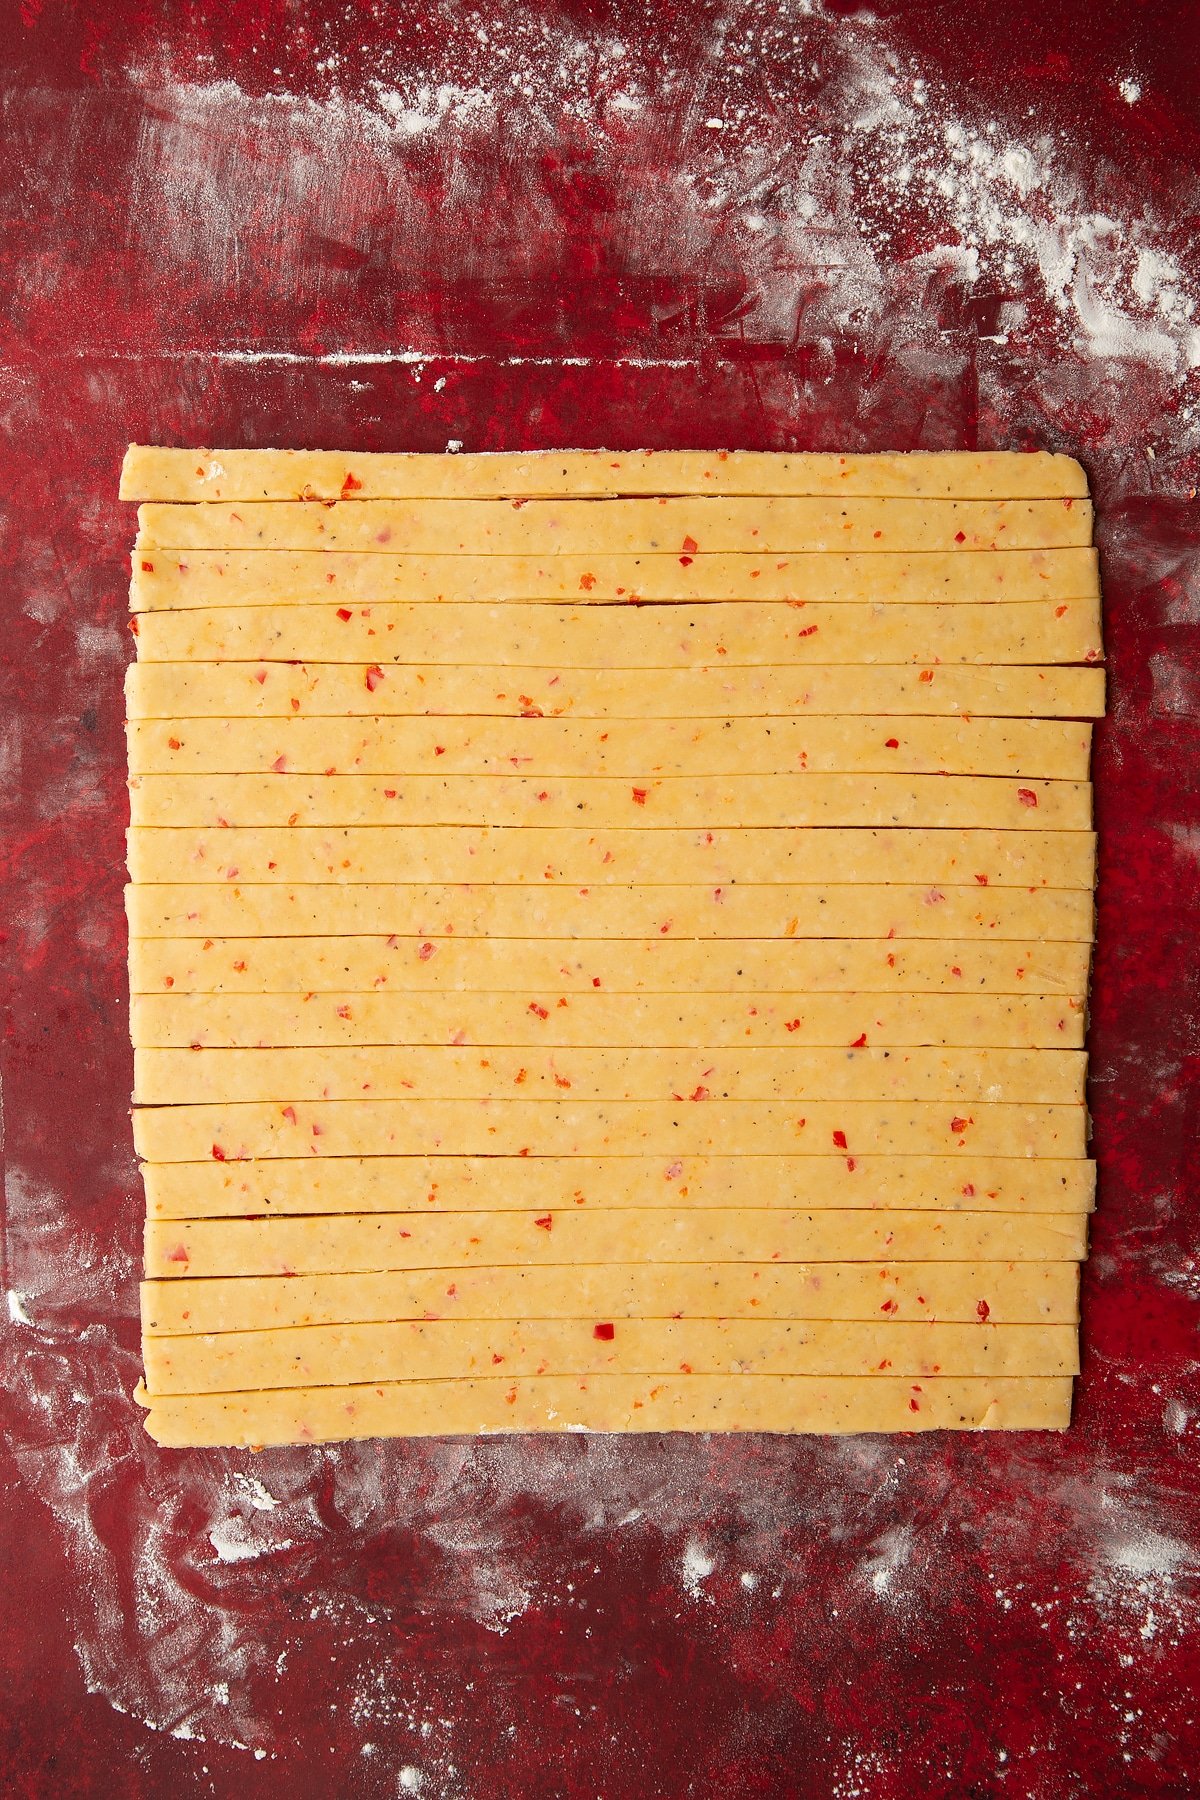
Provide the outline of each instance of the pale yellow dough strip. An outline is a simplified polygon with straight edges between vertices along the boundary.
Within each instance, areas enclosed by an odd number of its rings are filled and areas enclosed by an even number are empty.
[[[962,1108],[977,1101],[1082,1104],[1087,1059],[1082,1051],[1061,1049],[824,1048],[600,1048],[336,1046],[331,1048],[201,1049],[142,1048],[134,1053],[134,1101],[143,1106],[273,1101],[432,1099],[556,1101],[569,1091],[573,1101],[768,1100],[942,1100]]]
[[[840,1100],[671,1102],[480,1099],[237,1102],[136,1108],[132,1119],[136,1153],[148,1161],[183,1162],[278,1156],[524,1155],[690,1155],[827,1154],[836,1147],[849,1153],[942,1155],[965,1149],[970,1156],[1082,1158],[1086,1151],[1086,1116],[1082,1106],[957,1102],[897,1102]]]
[[[1071,1378],[929,1378],[918,1387],[910,1379],[749,1375],[732,1380],[729,1375],[608,1376],[497,1378],[268,1391],[264,1393],[145,1399],[147,1433],[162,1445],[264,1445],[334,1441],[379,1436],[469,1435],[575,1429],[604,1432],[740,1431],[830,1434],[922,1430],[1065,1430],[1070,1422]]]
[[[472,825],[657,829],[661,827],[713,830],[732,821],[750,827],[885,827],[1023,829],[1035,824],[1044,829],[1087,832],[1092,824],[1091,789],[1087,782],[1045,782],[1035,778],[827,774],[819,772],[752,776],[670,777],[437,776],[295,775],[136,775],[130,778],[131,822],[136,826],[225,826]]]
[[[144,1230],[146,1278],[297,1275],[413,1269],[595,1264],[905,1262],[1079,1262],[1087,1253],[1087,1215],[911,1212],[820,1210],[804,1213],[740,1206],[730,1209],[572,1210],[546,1213],[386,1214],[240,1220],[148,1221]]]
[[[983,602],[1097,597],[1099,590],[1097,552],[1090,547],[1007,551],[797,555],[703,554],[682,557],[664,554],[511,556],[437,555],[427,557],[300,550],[199,551],[134,553],[130,606],[136,612],[218,606],[319,602],[335,596],[345,604],[422,600],[454,605],[511,600],[602,604],[631,601],[666,603],[735,599],[846,602]]]
[[[726,889],[693,886],[595,887],[428,887],[385,884],[245,885],[232,876],[222,883],[134,885],[125,890],[131,938],[240,935],[269,937],[385,933],[419,937],[594,938],[638,939],[672,935],[681,938],[973,938],[1090,941],[1093,927],[1093,899],[1088,890],[893,886],[866,884],[808,886],[736,884]]]
[[[1092,505],[1084,498],[1020,501],[837,497],[559,498],[516,503],[504,500],[457,499],[346,501],[325,506],[296,501],[140,505],[136,548],[252,548],[433,554],[626,554],[646,551],[695,556],[696,552],[800,552],[975,551],[1091,545]]]
[[[244,883],[379,882],[524,884],[536,880],[585,884],[709,884],[796,882],[989,885],[1091,889],[1095,880],[1096,840],[1091,832],[889,830],[728,827],[701,831],[562,828],[378,827],[307,828],[298,826],[243,828],[132,827],[127,835],[127,862],[134,883],[223,882],[233,866]]]
[[[463,714],[500,716],[661,717],[972,714],[984,716],[1093,717],[1104,712],[1105,674],[1101,668],[936,665],[923,670],[906,665],[700,668],[661,670],[648,682],[643,671],[627,669],[558,671],[551,667],[377,665],[368,657],[365,663],[131,663],[125,678],[126,712],[129,719],[153,718]]]
[[[247,1277],[146,1281],[140,1289],[145,1336],[217,1333],[245,1329],[451,1317],[463,1319],[592,1318],[596,1321],[647,1318],[826,1320],[979,1324],[1076,1323],[1078,1315],[1078,1266],[1073,1263],[894,1263],[886,1264],[755,1265],[633,1264],[464,1269],[290,1277]]]
[[[1095,1163],[1082,1160],[849,1156],[831,1151],[827,1156],[686,1157],[680,1158],[415,1157],[271,1160],[266,1162],[145,1164],[143,1168],[148,1214],[153,1219],[236,1217],[255,1215],[526,1210],[534,1214],[580,1207],[732,1207],[751,1189],[755,1208],[883,1208],[942,1212],[1087,1213],[1095,1206]]]
[[[1081,465],[1070,457],[1042,452],[919,452],[854,455],[806,452],[585,450],[454,454],[179,448],[133,445],[125,453],[120,482],[121,500],[184,501],[476,497],[569,494],[771,494],[993,498],[1087,496],[1087,477]]]
[[[891,1378],[1069,1376],[1078,1372],[1077,1334],[1073,1326],[988,1326],[706,1320],[601,1322],[587,1321],[418,1321],[230,1333],[215,1337],[147,1338],[144,1350],[145,1384],[154,1397],[418,1379],[468,1379],[477,1375],[527,1377],[537,1374],[656,1373],[877,1376],[890,1372]]]
[[[803,607],[746,601],[690,607],[628,607],[618,618],[606,608],[508,604],[454,610],[436,604],[380,604],[350,608],[331,604],[215,608],[144,614],[137,619],[138,660],[154,662],[279,661],[350,663],[387,672],[389,665],[493,665],[505,675],[533,665],[560,673],[572,669],[684,669],[884,664],[1040,665],[1100,661],[1102,654],[1099,603],[1092,598],[1064,602],[860,605],[813,603]]]
[[[577,993],[758,993],[784,986],[800,991],[857,995],[914,993],[1047,994],[1083,1006],[1092,951],[1087,942],[802,939],[671,942],[669,937],[639,940],[423,939],[364,935],[282,939],[238,937],[140,939],[131,943],[130,978],[133,993],[298,994],[377,990],[422,993],[512,992],[549,1002]]]
[[[574,996],[491,993],[419,995],[381,992],[290,995],[136,994],[131,999],[131,1037],[136,1048],[386,1045],[633,1046],[662,1047],[851,1046],[862,1036],[874,1047],[909,1045],[988,1048],[1081,1048],[1086,1011],[1081,1003],[1039,995],[833,996],[799,992],[736,996],[684,993],[643,998],[594,991]]]
[[[411,718],[145,721],[126,725],[130,774],[288,773],[511,776],[516,770],[527,775],[641,777],[773,774],[794,771],[905,774],[935,773],[1087,780],[1092,726],[1053,720],[830,719],[596,720]]]

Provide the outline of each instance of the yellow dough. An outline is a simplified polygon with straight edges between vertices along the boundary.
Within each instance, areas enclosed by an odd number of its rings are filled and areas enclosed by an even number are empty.
[[[1093,1210],[1096,1165],[1084,1160],[848,1156],[833,1152],[817,1157],[756,1156],[751,1160],[728,1156],[652,1159],[623,1156],[583,1159],[467,1157],[345,1158],[332,1162],[275,1159],[267,1162],[147,1164],[143,1171],[149,1217],[171,1219],[286,1214],[527,1210],[535,1214],[579,1207],[731,1207],[750,1182],[755,1208],[924,1208],[944,1212],[1072,1213]]]
[[[1047,994],[1082,1006],[1092,951],[1088,942],[983,942],[967,940],[718,940],[675,942],[661,935],[645,940],[564,940],[548,943],[528,939],[440,940],[365,935],[356,937],[135,939],[131,944],[130,976],[133,993],[306,993],[379,990],[420,993],[516,992],[554,1004],[565,995],[594,992],[625,993],[699,992],[749,994],[785,985],[798,990],[841,994],[912,993]]]
[[[416,937],[644,938],[673,935],[683,938],[973,938],[1089,941],[1092,935],[1093,901],[1087,890],[892,886],[865,884],[806,886],[736,884],[726,889],[692,886],[596,887],[429,887],[377,884],[290,886],[283,884],[241,885],[236,871],[222,883],[133,885],[125,890],[131,938],[361,934],[391,933]]]
[[[834,1147],[857,1153],[943,1155],[960,1148],[972,1155],[1082,1157],[1086,1148],[1086,1115],[1081,1105],[830,1100],[577,1101],[456,1099],[396,1100],[364,1098],[346,1101],[238,1102],[140,1107],[133,1113],[136,1152],[148,1161],[237,1160],[254,1156],[462,1155],[689,1155],[826,1154]]]
[[[245,883],[382,882],[522,884],[534,879],[582,884],[709,884],[800,882],[998,885],[1092,889],[1095,875],[1095,836],[1089,832],[889,830],[726,827],[699,831],[527,827],[524,831],[485,827],[306,828],[297,826],[236,828],[132,827],[127,835],[127,862],[134,883],[222,882],[234,866]]]
[[[685,494],[769,494],[942,497],[1085,497],[1088,482],[1080,464],[1069,457],[1038,452],[918,452],[864,455],[730,451],[569,451],[445,454],[181,448],[130,445],[123,462],[119,498],[131,501],[193,501],[540,495]]]
[[[136,1048],[242,1047],[367,1045],[654,1046],[674,1047],[851,1046],[861,1039],[876,1047],[906,1045],[1078,1049],[1083,1043],[1085,1016],[1082,1004],[1039,995],[833,996],[806,992],[724,995],[673,993],[644,998],[593,991],[579,995],[535,997],[512,993],[414,994],[378,992],[288,995],[134,994],[131,1001],[131,1037]]]
[[[556,1101],[569,1091],[573,1100],[668,1101],[675,1099],[947,1100],[959,1104],[1039,1101],[1054,1105],[1083,1103],[1086,1060],[1083,1052],[1063,1049],[796,1048],[561,1048],[339,1046],[331,1048],[203,1049],[146,1048],[135,1051],[134,1100],[139,1105],[228,1102],[430,1098],[434,1100],[504,1098]]]
[[[464,1379],[479,1375],[525,1377],[541,1374],[658,1373],[874,1376],[1022,1377],[1074,1375],[1078,1370],[1076,1334],[1071,1326],[918,1325],[708,1320],[600,1322],[606,1329],[599,1339],[593,1320],[563,1321],[421,1321],[227,1333],[215,1337],[147,1338],[144,1358],[147,1389],[155,1396],[424,1379]]]
[[[696,1264],[596,1265],[470,1269],[282,1277],[155,1280],[142,1283],[142,1321],[146,1336],[215,1333],[237,1330],[412,1319],[529,1319],[742,1318],[982,1324],[1074,1323],[1078,1316],[1078,1266],[1074,1262],[969,1264],[892,1262],[806,1265]]]
[[[1091,725],[1049,720],[811,719],[807,720],[723,718],[700,721],[463,718],[454,720],[414,718],[312,719],[134,722],[127,727],[129,772],[210,773],[273,772],[347,774],[612,776],[617,777],[776,774],[785,771],[959,774],[1087,780],[1091,741]]]
[[[377,665],[368,657],[364,665],[340,662],[138,662],[128,667],[125,685],[127,718],[176,720],[192,717],[399,715],[431,714],[600,718],[894,714],[1099,717],[1104,712],[1105,674],[1102,668],[1051,667],[899,666],[716,667],[660,670],[649,683],[640,669],[558,671],[552,667]]]
[[[825,774],[817,773],[713,777],[391,776],[308,776],[283,773],[262,775],[136,775],[131,778],[131,821],[135,826],[438,825],[566,826],[713,829],[732,820],[754,827],[886,827],[1022,829],[1034,822],[1046,829],[1087,831],[1091,826],[1091,788],[1087,782],[1046,782],[1033,778]]]
[[[250,1446],[396,1435],[449,1435],[570,1430],[636,1432],[735,1430],[826,1434],[948,1429],[1067,1429],[1073,1388],[1070,1378],[929,1378],[919,1385],[907,1379],[752,1375],[609,1376],[500,1378],[278,1390],[256,1395],[148,1397],[147,1432],[162,1445],[236,1444]]]
[[[1097,552],[1088,546],[1054,549],[857,554],[801,554],[782,557],[736,553],[521,556],[432,555],[423,557],[314,550],[197,550],[134,554],[130,596],[133,612],[217,606],[318,602],[335,595],[345,603],[435,600],[449,605],[510,600],[610,604],[735,599],[844,602],[984,602],[1097,597],[1099,588]]]
[[[969,664],[1046,664],[1100,661],[1102,652],[1098,601],[1080,598],[1069,602],[851,605],[816,602],[800,607],[750,601],[692,606],[607,608],[509,604],[454,609],[440,604],[296,605],[214,608],[143,614],[137,619],[138,659],[150,662],[265,661],[356,663],[364,668],[492,663],[506,673],[532,665],[559,672],[574,669],[687,669],[844,664]]]
[[[621,1263],[811,1263],[864,1261],[1033,1262],[1080,1261],[1086,1253],[1086,1215],[967,1213],[944,1216],[925,1210],[909,1213],[829,1210],[800,1213],[742,1205],[731,1209],[571,1211],[542,1213],[395,1214],[256,1220],[148,1221],[145,1230],[145,1266],[147,1278],[289,1275],[401,1269]]]

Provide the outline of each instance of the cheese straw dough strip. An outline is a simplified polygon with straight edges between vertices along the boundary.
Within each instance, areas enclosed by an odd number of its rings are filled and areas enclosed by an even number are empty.
[[[863,1261],[1044,1262],[1079,1261],[1086,1255],[1087,1215],[1031,1214],[838,1211],[793,1212],[740,1205],[732,1209],[573,1211],[553,1213],[386,1214],[252,1220],[148,1221],[145,1230],[146,1278],[299,1275],[399,1269],[626,1263],[839,1263]]]
[[[229,878],[223,883],[134,885],[125,890],[131,938],[239,935],[275,937],[386,932],[417,937],[646,938],[656,936],[715,938],[973,938],[1090,941],[1093,927],[1093,899],[1082,889],[926,888],[864,884],[809,886],[735,884],[726,890],[695,886],[597,887],[428,887],[381,884],[288,886],[284,884],[247,886]]]
[[[799,991],[858,995],[912,993],[1047,994],[1082,1006],[1092,952],[1087,942],[821,939],[672,941],[659,935],[651,940],[465,940],[336,935],[310,938],[197,938],[137,939],[131,944],[130,979],[133,993],[299,994],[374,990],[390,984],[391,991],[418,993],[512,992],[549,1001],[579,993],[761,993],[784,985]]]
[[[558,1156],[620,1154],[678,1157],[690,1155],[828,1154],[833,1148],[887,1155],[942,1155],[965,1149],[972,1156],[1077,1158],[1086,1155],[1086,1116],[1082,1106],[962,1102],[902,1102],[835,1100],[773,1101],[593,1101],[446,1099],[261,1102],[140,1107],[133,1114],[134,1143],[139,1157],[159,1162],[228,1161],[260,1156],[311,1157],[437,1155]]]
[[[913,719],[901,722],[887,716],[849,721],[830,719],[605,720],[456,718],[378,718],[131,722],[127,727],[129,772],[201,773],[448,774],[590,777],[696,776],[812,772],[935,773],[1087,780],[1092,726],[1063,720]]]
[[[377,882],[521,885],[536,880],[592,884],[730,885],[735,882],[936,883],[1092,889],[1095,876],[1095,836],[1091,832],[891,830],[727,827],[700,831],[562,828],[378,827],[308,828],[242,828],[132,827],[127,834],[127,863],[134,883],[223,882],[232,866],[245,883]]]
[[[510,671],[533,665],[560,673],[570,669],[692,668],[846,664],[1009,665],[1096,662],[1102,657],[1099,605],[1093,598],[1074,601],[945,605],[780,605],[750,601],[674,607],[630,607],[619,618],[603,607],[503,604],[460,610],[434,604],[404,604],[230,607],[144,614],[138,618],[138,660],[155,662],[278,661],[352,663],[386,672],[390,665],[494,664],[504,686]]]
[[[226,1333],[216,1337],[148,1338],[144,1355],[146,1385],[154,1397],[417,1379],[463,1379],[502,1372],[512,1378],[538,1374],[657,1373],[877,1376],[1069,1376],[1078,1372],[1077,1331],[1070,1325],[1009,1326],[889,1324],[705,1320],[602,1322],[588,1321],[419,1321]]]
[[[131,1037],[136,1048],[380,1045],[635,1046],[659,1047],[850,1046],[863,1037],[873,1046],[1027,1047],[1079,1048],[1083,1041],[1085,1014],[1083,1004],[1039,995],[838,996],[770,992],[740,996],[679,993],[642,998],[594,991],[579,995],[492,993],[416,995],[378,992],[291,995],[134,994],[131,1001]]]
[[[140,505],[137,551],[171,548],[338,550],[377,553],[537,555],[564,553],[621,555],[646,551],[695,556],[696,552],[846,552],[975,551],[1091,545],[1092,505],[1085,497],[1050,500],[944,500],[838,497],[722,497],[508,500],[460,499],[349,501],[317,506],[303,501],[176,504],[151,502]]]
[[[886,827],[1022,829],[1035,822],[1043,829],[1086,832],[1092,824],[1090,784],[993,777],[820,774],[689,777],[418,776],[190,775],[151,774],[131,777],[131,821],[134,825],[189,826],[469,825],[715,829],[731,820],[750,827]]]
[[[577,1207],[732,1207],[749,1183],[755,1208],[883,1208],[945,1212],[1086,1213],[1095,1205],[1095,1164],[1084,1160],[847,1156],[831,1151],[827,1156],[803,1157],[576,1158],[518,1157],[345,1158],[325,1163],[302,1159],[241,1163],[145,1164],[143,1170],[149,1217],[163,1219],[288,1214],[529,1210],[534,1215]]]
[[[438,555],[423,557],[321,551],[229,550],[135,553],[132,559],[131,610],[137,612],[219,605],[259,605],[328,601],[334,594],[346,604],[415,600],[460,604],[539,600],[599,604],[637,600],[656,603],[735,599],[845,602],[1030,600],[1093,597],[1100,593],[1096,550],[1077,547],[970,553],[799,554],[786,557],[713,553],[682,557],[667,554],[510,556]]]
[[[205,1396],[139,1397],[147,1405],[146,1432],[163,1446],[295,1444],[381,1436],[467,1435],[573,1429],[602,1432],[727,1431],[849,1433],[931,1430],[1067,1429],[1073,1387],[1070,1378],[928,1378],[920,1384],[883,1375],[867,1380],[848,1377],[690,1375],[658,1376],[604,1374],[595,1376],[488,1377],[459,1381],[421,1381]]]
[[[811,1265],[598,1265],[421,1271],[298,1277],[248,1277],[146,1281],[141,1286],[142,1320],[145,1336],[215,1334],[236,1330],[452,1317],[461,1319],[592,1318],[600,1322],[640,1318],[765,1319],[969,1324],[1076,1323],[1078,1315],[1078,1267],[1074,1262],[961,1264],[943,1263],[842,1264]]]
[[[178,720],[190,717],[420,715],[687,717],[894,714],[1093,717],[1104,713],[1105,674],[1101,668],[1045,667],[882,666],[724,667],[660,670],[651,682],[638,669],[570,670],[536,667],[378,665],[367,663],[133,663],[125,674],[126,717]]]
[[[381,1100],[406,1098],[556,1100],[569,1092],[574,1101],[767,1100],[773,1099],[946,1100],[968,1106],[976,1101],[1083,1104],[1086,1059],[1081,1051],[1058,1049],[812,1049],[688,1047],[684,1049],[337,1046],[332,1048],[208,1049],[143,1048],[135,1052],[134,1101],[142,1105],[250,1101]]]
[[[1086,497],[1088,480],[1080,464],[1069,457],[1041,452],[916,452],[857,455],[737,451],[560,451],[446,454],[229,449],[213,450],[130,445],[123,462],[119,498],[130,501],[185,501],[474,497],[570,494],[769,494],[991,498]]]

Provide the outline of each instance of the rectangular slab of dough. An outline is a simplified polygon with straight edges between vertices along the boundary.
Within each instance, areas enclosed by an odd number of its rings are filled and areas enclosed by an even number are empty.
[[[244,1277],[145,1281],[140,1288],[144,1334],[174,1336],[239,1330],[413,1319],[543,1319],[730,1318],[896,1322],[993,1324],[1076,1323],[1078,1316],[1079,1265],[1072,1263],[893,1263],[802,1265],[597,1265],[420,1271],[286,1277]]]
[[[339,550],[390,554],[625,554],[645,551],[694,556],[698,552],[800,552],[975,551],[1091,545],[1092,505],[1084,497],[1049,500],[959,500],[837,497],[561,498],[514,503],[504,500],[457,499],[349,501],[320,506],[300,501],[175,504],[148,502],[139,506],[136,552],[165,548]]]
[[[826,1154],[834,1147],[857,1153],[939,1155],[965,1149],[970,1155],[1077,1158],[1086,1154],[1086,1117],[1083,1106],[974,1102],[959,1112],[953,1102],[805,1101],[594,1102],[503,1099],[355,1100],[239,1102],[141,1107],[133,1115],[135,1149],[147,1161],[180,1162],[278,1156],[471,1155],[587,1155]]]
[[[1091,957],[1089,942],[820,939],[671,941],[668,937],[640,940],[420,939],[378,935],[265,938],[238,937],[137,939],[131,944],[130,975],[133,993],[303,994],[377,990],[419,993],[513,992],[550,1002],[576,993],[660,993],[674,991],[751,994],[785,984],[797,990],[855,995],[916,993],[1047,994],[1083,1006]]]
[[[667,1101],[678,1099],[944,1100],[966,1105],[977,1101],[1082,1104],[1087,1059],[1082,1051],[1059,1049],[714,1048],[692,1046],[684,1049],[396,1046],[245,1049],[142,1048],[134,1055],[134,1101],[141,1105],[251,1101],[352,1101],[365,1094],[377,1099],[514,1098],[555,1101],[569,1091],[573,1100]]]
[[[683,669],[881,664],[1041,665],[1102,660],[1099,603],[1092,598],[1065,602],[864,605],[813,603],[800,607],[750,601],[664,608],[638,605],[616,616],[603,607],[503,604],[458,610],[437,604],[299,605],[211,608],[139,615],[137,622],[138,660],[153,662],[253,662],[352,663],[369,668],[491,664],[504,671],[532,665],[560,672],[572,669]]]
[[[128,719],[201,717],[403,715],[691,717],[894,714],[1067,717],[1100,717],[1104,712],[1105,674],[1102,668],[937,665],[923,670],[906,665],[700,668],[660,670],[652,683],[637,669],[559,671],[552,667],[377,665],[368,658],[362,666],[349,662],[138,662],[129,666],[124,682]]]
[[[146,1387],[154,1397],[418,1379],[468,1379],[479,1374],[524,1377],[537,1374],[658,1373],[878,1376],[1069,1376],[1078,1372],[1077,1334],[1073,1326],[988,1326],[705,1320],[601,1322],[587,1321],[421,1321],[228,1333],[213,1337],[147,1338],[144,1353]]]
[[[145,1429],[161,1445],[265,1445],[333,1441],[376,1436],[467,1435],[573,1429],[603,1432],[715,1430],[830,1434],[919,1430],[1066,1429],[1070,1421],[1072,1381],[1057,1377],[955,1379],[939,1375],[916,1385],[910,1379],[749,1375],[608,1376],[483,1378],[269,1391],[258,1395],[141,1397],[150,1407]]]
[[[448,454],[256,449],[199,449],[129,445],[121,468],[120,499],[130,501],[290,500],[642,494],[767,494],[883,496],[934,498],[1087,496],[1087,474],[1073,458],[1042,452],[916,452],[861,455],[738,451],[562,451]]]
[[[244,885],[231,876],[224,883],[132,885],[125,890],[131,938],[239,935],[268,937],[384,933],[419,937],[643,938],[672,935],[693,938],[972,938],[1089,941],[1093,931],[1093,899],[1087,890],[892,886],[867,884],[808,886],[736,884],[728,888],[651,886],[578,888],[400,886],[389,884]]]
[[[594,827],[715,829],[732,821],[752,827],[885,827],[1023,829],[1034,823],[1047,830],[1088,831],[1092,823],[1090,783],[945,775],[858,775],[811,773],[749,776],[676,777],[424,776],[278,775],[135,775],[129,780],[132,825],[201,826],[495,825],[509,827]]]
[[[668,603],[733,599],[875,603],[1061,600],[1099,595],[1098,554],[1091,546],[1058,549],[864,554],[802,554],[783,557],[738,553],[511,556],[438,555],[423,557],[315,550],[169,551],[133,554],[130,602],[133,613],[211,606],[325,602],[333,595],[346,604],[431,599],[450,605],[511,600],[586,603]]]
[[[702,721],[375,718],[131,722],[126,729],[130,773],[288,773],[438,775],[531,775],[624,777],[777,774],[785,771],[955,774],[1087,780],[1090,759],[1091,725],[1055,720],[895,720],[886,716],[859,720],[718,718]]]
[[[1050,995],[831,996],[800,992],[738,996],[683,993],[642,998],[594,991],[573,997],[494,993],[419,995],[381,992],[290,995],[134,994],[129,1024],[134,1048],[409,1045],[611,1046],[747,1048],[761,1047],[850,1046],[863,1037],[874,1047],[915,1045],[991,1048],[1082,1048],[1085,1007]]]
[[[231,866],[246,883],[528,883],[531,878],[579,884],[710,884],[793,882],[816,883],[964,884],[1092,889],[1095,877],[1096,839],[1091,832],[890,830],[727,827],[700,831],[528,827],[523,832],[499,827],[259,827],[242,828],[132,827],[126,837],[130,878],[137,883],[224,881]]]
[[[1087,1223],[1085,1214],[933,1213],[827,1209],[806,1213],[753,1207],[750,1193],[732,1209],[567,1210],[555,1213],[489,1212],[169,1221],[147,1220],[144,1243],[146,1278],[301,1275],[397,1269],[604,1264],[838,1263],[853,1262],[1078,1262],[1087,1254]]]
[[[828,1156],[642,1158],[627,1156],[597,1158],[407,1157],[272,1160],[267,1162],[148,1164],[143,1169],[149,1217],[163,1220],[261,1215],[524,1210],[534,1215],[577,1207],[731,1207],[750,1183],[755,1208],[884,1208],[944,1212],[1087,1213],[1095,1206],[1095,1164],[1087,1160],[848,1156],[831,1152]]]

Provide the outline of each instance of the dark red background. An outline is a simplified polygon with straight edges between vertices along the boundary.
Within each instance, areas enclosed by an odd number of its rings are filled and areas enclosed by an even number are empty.
[[[1197,1157],[1200,622],[1194,377],[1141,349],[1082,340],[1030,278],[934,266],[954,227],[924,202],[898,211],[854,154],[852,59],[865,49],[928,81],[930,123],[956,115],[1047,138],[1076,179],[1069,203],[1144,226],[1197,285],[1195,9],[1161,3],[831,6],[459,6],[91,5],[24,0],[5,11],[0,175],[3,630],[5,1279],[31,1320],[6,1330],[0,1679],[4,1791],[22,1795],[492,1796],[1118,1796],[1198,1792]],[[120,453],[127,440],[439,449],[583,444],[889,448],[1041,444],[1083,456],[1099,499],[1113,702],[1095,763],[1103,852],[1091,1091],[1103,1191],[1084,1288],[1085,1372],[1066,1439],[658,1440],[398,1444],[248,1457],[156,1452],[133,1405],[140,1194],[129,1134],[123,914],[125,561],[133,517],[114,500]],[[771,236],[801,185],[797,148],[817,133],[852,172],[856,215],[885,281],[873,312],[830,328],[837,259]],[[232,1520],[256,1559],[219,1561],[207,1534]],[[383,94],[444,119],[400,136]],[[235,1472],[257,1477],[283,1505],[255,1512]],[[1002,342],[1002,307],[1027,309]]]

